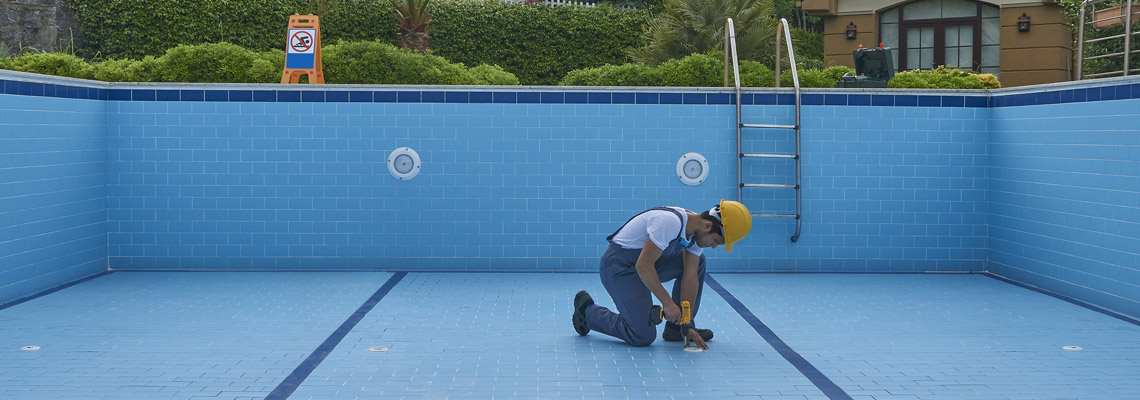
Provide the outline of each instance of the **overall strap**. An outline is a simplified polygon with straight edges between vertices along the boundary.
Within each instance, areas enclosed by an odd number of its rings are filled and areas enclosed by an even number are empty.
[[[607,237],[606,240],[612,242],[613,238],[630,222],[635,218],[640,215],[650,211],[658,210],[669,211],[675,214],[681,220],[682,226],[677,236],[679,239],[684,231],[684,218],[682,214],[674,208],[664,207],[655,207],[648,210],[643,211],[639,213],[632,217],[616,231],[612,234]]]

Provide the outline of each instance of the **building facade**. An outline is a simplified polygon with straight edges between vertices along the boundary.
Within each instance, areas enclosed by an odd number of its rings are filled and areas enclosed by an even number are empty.
[[[942,65],[997,75],[1005,87],[1057,82],[1071,80],[1073,67],[1072,30],[1060,7],[1051,0],[1004,0],[984,1],[962,0],[802,0],[800,5],[806,13],[823,18],[825,64],[854,66],[852,51],[859,47],[876,47],[880,45],[894,49],[892,56],[896,70],[930,69]]]

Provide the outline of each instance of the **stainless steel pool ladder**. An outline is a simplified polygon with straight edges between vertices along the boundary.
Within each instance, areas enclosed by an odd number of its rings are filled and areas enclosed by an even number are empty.
[[[780,62],[781,32],[785,39],[794,85],[795,109],[795,121],[793,125],[766,124],[743,124],[741,109],[742,100],[739,65],[733,21],[730,17],[726,22],[725,35],[725,86],[728,86],[728,66],[730,56],[735,85],[737,164],[738,187],[737,193],[738,201],[743,201],[742,194],[743,188],[790,188],[795,190],[796,200],[796,214],[775,214],[753,213],[752,217],[787,218],[794,218],[796,222],[795,232],[791,239],[792,243],[798,241],[801,230],[802,201],[800,140],[801,102],[800,84],[787,20],[781,17],[777,32],[775,78],[776,87],[780,86]],[[762,158],[793,159],[795,163],[795,184],[779,184],[745,183],[742,174],[742,166],[744,158]],[[781,129],[795,131],[795,154],[772,154],[744,153],[742,149],[742,132],[744,128],[753,129]]]

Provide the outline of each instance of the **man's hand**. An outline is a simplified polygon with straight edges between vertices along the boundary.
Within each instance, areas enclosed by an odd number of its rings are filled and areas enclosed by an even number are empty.
[[[689,346],[690,342],[696,347],[702,350],[708,350],[709,346],[705,342],[696,329],[688,329],[688,335],[685,340],[685,347]]]
[[[676,324],[680,324],[682,316],[681,309],[674,303],[671,301],[663,305],[663,310],[665,315],[665,319],[670,322]]]

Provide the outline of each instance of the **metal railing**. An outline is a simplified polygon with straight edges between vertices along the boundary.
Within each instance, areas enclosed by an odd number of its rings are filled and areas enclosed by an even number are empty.
[[[1134,15],[1132,1],[1128,0],[1116,8],[1116,12],[1109,11],[1104,13],[1109,16],[1098,19],[1094,5],[1114,0],[1086,0],[1080,6],[1079,25],[1076,73],[1076,79],[1081,79],[1111,76],[1126,76],[1140,71],[1140,69],[1130,68],[1130,58],[1133,53],[1140,53],[1140,50],[1131,50],[1131,37],[1139,32],[1132,32],[1132,20]],[[1111,57],[1122,57],[1122,66],[1120,70],[1085,74],[1084,61],[1109,58]],[[1123,38],[1123,50],[1116,52],[1085,57],[1085,44],[1088,44]],[[1087,26],[1092,24],[1095,30],[1096,25],[1108,22],[1107,26],[1113,26],[1118,18],[1124,26],[1124,33],[1120,34],[1086,40],[1085,35]],[[1093,7],[1092,17],[1088,16],[1089,6]]]

